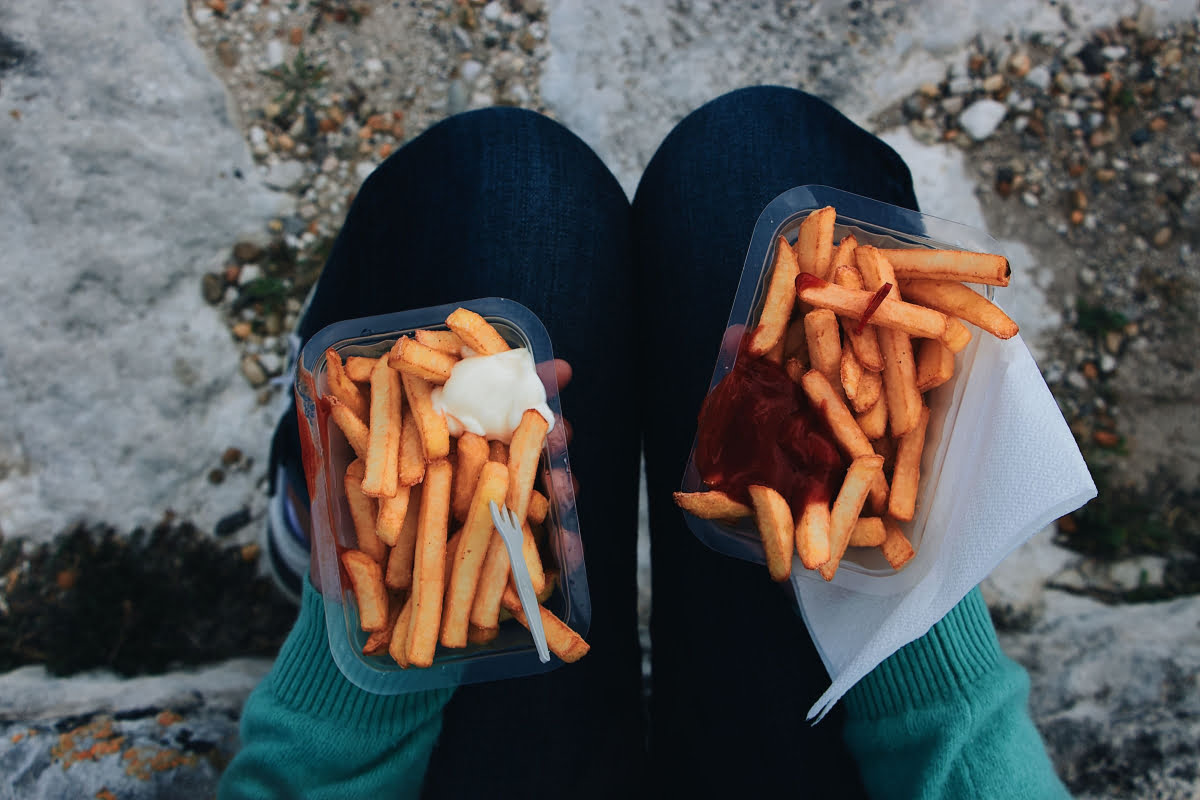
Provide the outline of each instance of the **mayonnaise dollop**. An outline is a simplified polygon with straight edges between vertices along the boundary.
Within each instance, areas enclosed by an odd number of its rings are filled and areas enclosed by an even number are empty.
[[[531,353],[524,347],[490,355],[465,357],[453,366],[450,377],[443,386],[434,387],[432,393],[433,408],[445,414],[450,434],[456,436],[466,431],[508,444],[526,409],[539,411],[553,429],[554,419],[546,402],[545,389],[537,374]]]

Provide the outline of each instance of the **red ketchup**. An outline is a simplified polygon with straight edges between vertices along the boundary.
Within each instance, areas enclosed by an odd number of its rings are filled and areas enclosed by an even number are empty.
[[[698,418],[698,437],[695,459],[701,478],[713,489],[723,491],[739,501],[749,504],[748,486],[756,484],[769,486],[779,492],[797,513],[810,498],[828,503],[844,479],[846,467],[828,425],[808,400],[801,387],[790,380],[783,368],[765,359],[752,357],[743,346],[733,370],[716,386],[704,402]]]

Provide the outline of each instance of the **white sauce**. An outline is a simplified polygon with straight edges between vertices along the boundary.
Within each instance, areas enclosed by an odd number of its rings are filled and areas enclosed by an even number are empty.
[[[531,353],[527,349],[519,348],[487,356],[473,356],[464,358],[455,364],[446,383],[432,389],[433,408],[445,415],[450,434],[456,436],[466,431],[508,444],[524,412],[529,409],[537,410],[553,428],[554,420],[546,401],[545,388],[537,374]]]

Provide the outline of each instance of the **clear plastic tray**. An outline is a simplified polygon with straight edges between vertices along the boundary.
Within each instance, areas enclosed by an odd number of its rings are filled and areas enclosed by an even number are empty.
[[[973,228],[828,187],[811,185],[793,188],[777,197],[764,209],[755,226],[726,329],[741,325],[749,332],[758,321],[779,236],[795,242],[801,222],[813,211],[830,205],[836,209],[835,242],[852,233],[860,243],[886,248],[940,248],[1004,254],[1000,244],[988,234]],[[962,408],[959,399],[971,375],[981,331],[967,323],[972,335],[971,343],[956,356],[954,379],[926,395],[931,414],[921,468],[921,479],[914,520],[900,525],[916,550],[916,556],[899,571],[891,567],[877,548],[849,548],[832,583],[850,590],[877,595],[892,595],[905,591],[923,577],[947,531],[926,527],[927,500],[939,491],[953,491],[954,476],[940,474],[949,432],[957,425],[982,432],[986,427],[980,409]],[[733,525],[684,515],[691,530],[703,543],[720,553],[765,564],[765,554],[752,519]],[[733,369],[742,337],[726,335],[716,361],[709,392]],[[695,438],[682,481],[681,492],[706,491],[695,463]],[[818,572],[804,569],[794,557],[794,574],[824,583]],[[993,287],[976,287],[991,297]]]
[[[297,370],[296,397],[306,475],[311,497],[313,537],[318,575],[312,578],[322,593],[330,648],[334,661],[348,680],[368,692],[388,695],[544,673],[563,664],[554,656],[548,664],[541,664],[529,632],[514,620],[501,624],[498,637],[486,645],[454,649],[438,647],[432,667],[401,669],[389,655],[364,656],[361,649],[368,635],[360,629],[355,597],[339,557],[343,550],[355,547],[356,538],[345,500],[342,477],[353,454],[342,434],[316,399],[327,391],[325,350],[332,347],[342,356],[377,356],[387,352],[398,337],[422,328],[445,330],[445,318],[459,306],[480,313],[513,347],[527,347],[538,366],[553,361],[552,345],[545,327],[529,309],[509,299],[488,298],[334,323],[320,331],[303,348]],[[551,506],[545,522],[547,535],[560,574],[558,586],[544,605],[585,638],[592,616],[564,427],[556,424],[548,434],[540,479]],[[556,417],[562,417],[556,385],[546,401]],[[552,368],[538,371],[554,382]]]

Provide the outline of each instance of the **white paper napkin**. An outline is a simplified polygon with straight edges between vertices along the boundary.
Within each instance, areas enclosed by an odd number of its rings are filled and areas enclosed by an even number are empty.
[[[941,480],[924,508],[926,539],[942,539],[923,566],[924,573],[913,586],[890,596],[866,593],[848,586],[815,581],[796,563],[791,577],[805,623],[833,682],[807,714],[819,721],[846,692],[890,655],[926,633],[1015,548],[1054,520],[1086,503],[1098,493],[1070,430],[1021,337],[1004,341],[977,333],[969,375],[964,373],[960,407],[983,412],[972,424],[956,424],[929,458],[941,461]]]

